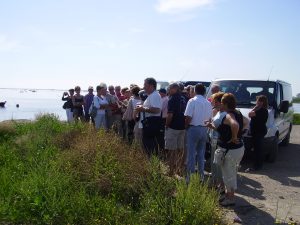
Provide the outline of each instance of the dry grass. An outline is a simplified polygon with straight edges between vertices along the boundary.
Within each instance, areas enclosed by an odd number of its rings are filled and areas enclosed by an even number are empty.
[[[133,195],[134,196],[138,196],[142,191],[142,186],[145,179],[148,175],[150,164],[145,154],[137,147],[129,146],[113,133],[108,133],[102,130],[96,133],[93,129],[88,128],[81,132],[75,131],[62,134],[57,143],[66,150],[61,154],[65,161],[64,170],[75,171],[79,181],[87,184],[92,190],[96,190],[103,194],[108,195],[112,193],[118,193],[117,197],[122,201],[130,202]]]

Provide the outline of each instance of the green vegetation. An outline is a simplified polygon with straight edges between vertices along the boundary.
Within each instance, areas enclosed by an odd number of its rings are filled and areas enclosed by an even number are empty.
[[[295,97],[294,99],[293,97],[293,103],[300,103],[300,98]]]
[[[156,158],[149,161],[137,147],[130,147],[122,142],[118,137],[101,131],[97,133],[92,129],[83,125],[70,125],[60,122],[55,116],[49,115],[39,116],[35,122],[29,123],[13,123],[0,124],[0,223],[9,224],[220,224],[221,214],[218,204],[218,195],[205,184],[201,183],[196,176],[192,177],[190,185],[186,185],[184,180],[177,180],[167,176],[167,167]]]
[[[296,125],[300,125],[300,114],[294,114],[293,117],[293,124]]]

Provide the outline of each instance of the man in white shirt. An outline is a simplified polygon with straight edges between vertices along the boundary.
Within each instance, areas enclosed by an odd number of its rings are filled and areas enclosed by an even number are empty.
[[[203,179],[204,177],[204,169],[205,157],[204,159],[205,154],[207,137],[207,132],[206,121],[209,121],[212,117],[212,108],[211,104],[204,96],[206,92],[206,87],[202,84],[197,84],[195,87],[196,96],[188,101],[185,113],[186,119],[187,136],[186,134],[187,142],[187,182],[189,182],[190,174],[195,172],[196,157],[195,157],[197,153],[198,167],[198,173],[200,174],[200,178]]]
[[[149,157],[153,154],[155,150],[161,149],[161,142],[164,143],[160,139],[161,135],[160,134],[163,130],[162,120],[161,115],[162,104],[161,97],[156,89],[157,83],[154,78],[146,78],[144,82],[144,90],[148,96],[146,100],[144,101],[143,105],[137,108],[135,111],[143,113],[145,117],[143,125],[143,143],[145,150]]]

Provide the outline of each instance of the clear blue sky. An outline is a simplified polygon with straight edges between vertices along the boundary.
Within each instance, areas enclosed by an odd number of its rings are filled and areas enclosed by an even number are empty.
[[[179,80],[212,80],[216,78],[243,78],[266,79],[272,70],[271,79],[283,79],[293,84],[294,94],[300,93],[300,0],[146,0],[47,0],[12,0],[6,1],[2,0],[0,6],[0,87],[63,88],[68,88],[77,84],[84,88],[104,82],[111,84],[127,85],[131,83],[141,84],[145,76],[152,76],[160,80],[174,81]]]

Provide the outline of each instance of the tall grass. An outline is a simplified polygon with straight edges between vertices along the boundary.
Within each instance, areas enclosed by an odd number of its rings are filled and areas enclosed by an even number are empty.
[[[18,123],[0,124],[0,223],[15,224],[169,224],[220,224],[220,214],[217,204],[217,194],[209,189],[206,184],[202,184],[197,177],[192,177],[190,185],[186,185],[184,181],[179,181],[167,176],[168,168],[154,156],[150,161],[138,147],[126,145],[123,141],[113,134],[102,131],[96,133],[91,127],[80,124],[72,125],[62,123],[53,115],[41,115],[33,123]]]

